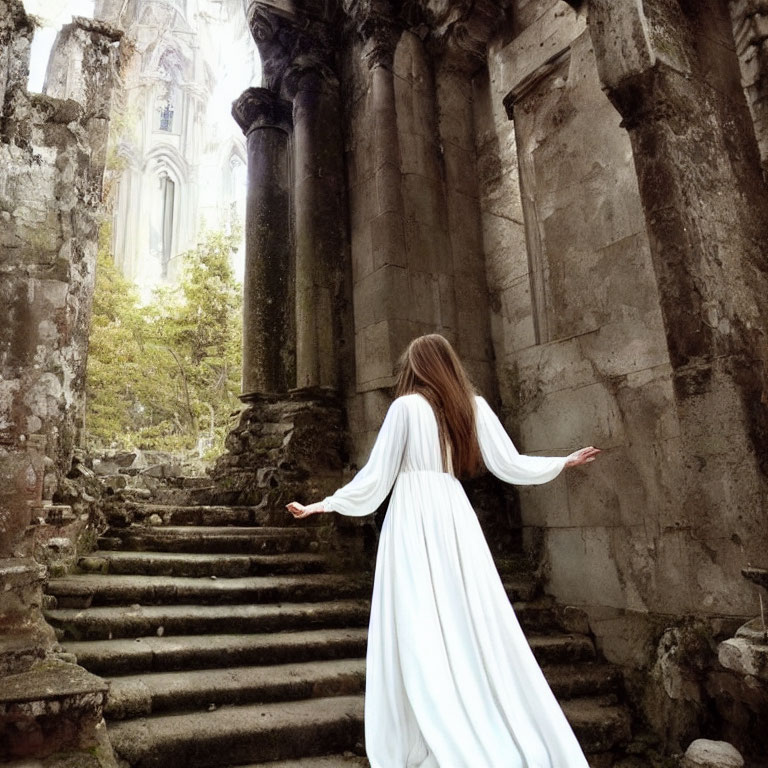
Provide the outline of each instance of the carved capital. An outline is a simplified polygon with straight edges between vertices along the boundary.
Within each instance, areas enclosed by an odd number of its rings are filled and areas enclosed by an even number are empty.
[[[360,38],[364,42],[363,59],[369,69],[379,66],[391,69],[397,44],[402,33],[402,25],[396,20],[390,4],[387,0],[343,0],[343,10]]]
[[[299,91],[312,91],[316,92],[331,91],[338,89],[338,80],[333,69],[317,57],[310,54],[304,54],[298,56],[284,73],[283,80],[283,86],[287,96],[292,99]]]
[[[313,73],[323,81],[330,80],[335,82],[333,43],[331,29],[325,22],[280,11],[257,0],[252,0],[247,7],[247,15],[252,35],[258,47],[262,63],[264,84],[273,91],[287,90],[290,97],[290,90],[298,87],[306,75]]]
[[[493,34],[504,22],[505,12],[499,0],[478,0],[459,11],[455,10],[435,25],[434,40],[439,51],[443,57],[444,63],[453,68],[472,73],[485,63],[488,42]]]
[[[289,132],[292,125],[292,105],[270,89],[253,87],[247,89],[233,102],[232,109],[233,117],[246,135],[251,131],[258,128],[274,128]]]

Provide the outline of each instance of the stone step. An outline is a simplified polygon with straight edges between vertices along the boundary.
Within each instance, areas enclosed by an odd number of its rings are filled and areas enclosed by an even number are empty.
[[[527,555],[521,552],[504,557],[494,557],[494,561],[497,569],[503,579],[510,577],[514,578],[521,576],[526,579],[530,579],[534,570]]]
[[[150,605],[246,603],[259,604],[282,602],[309,602],[350,598],[369,598],[371,591],[371,578],[357,574],[324,574],[245,577],[241,578],[208,578],[129,575],[75,574],[49,581],[46,592],[56,597],[58,608],[87,608],[91,606],[139,604]]]
[[[84,610],[63,608],[45,612],[45,617],[63,639],[82,640],[169,635],[274,632],[313,628],[363,627],[367,625],[369,616],[369,602],[362,600],[335,600],[331,602],[255,605],[198,605],[94,607]]]
[[[367,632],[365,628],[331,629],[267,633],[260,635],[240,635],[236,634],[159,637],[155,636],[127,639],[64,642],[64,649],[76,656],[78,663],[95,674],[115,675],[209,668],[225,668],[256,665],[271,665],[337,659],[365,657]]]
[[[120,520],[132,520],[137,523],[147,521],[156,514],[161,521],[160,525],[171,526],[193,525],[198,526],[287,526],[294,521],[287,509],[266,508],[242,506],[164,504],[153,502],[129,502],[124,503],[122,508],[109,515],[109,520],[113,525]],[[327,521],[320,516],[314,516],[302,522],[302,527],[307,526],[327,525]]]
[[[207,487],[184,489],[180,488],[159,486],[151,490],[142,488],[133,488],[129,486],[122,491],[122,497],[125,501],[134,502],[151,502],[159,504],[184,505],[195,505],[209,503],[216,488]]]
[[[168,764],[202,768],[238,764],[257,755],[260,759],[299,758],[302,768],[307,765],[306,757],[355,747],[362,737],[363,696],[335,696],[288,702],[226,706],[211,711],[150,716],[126,721],[111,720],[108,729],[111,742],[117,755],[126,760],[135,768],[153,768]],[[629,715],[625,709],[598,699],[576,699],[564,702],[563,709],[586,754],[604,753],[627,742],[630,737]]]
[[[170,552],[145,552],[97,550],[79,560],[78,566],[81,571],[92,573],[127,574],[190,577],[208,577],[213,576],[231,578],[251,576],[264,576],[284,574],[320,573],[328,569],[328,560],[323,554],[307,553],[294,553],[273,555],[174,553]]]
[[[105,714],[112,719],[132,718],[170,710],[206,709],[212,706],[264,702],[363,693],[365,681],[364,647],[359,658],[283,664],[272,666],[229,666],[222,668],[130,675],[109,678],[110,688]],[[608,695],[616,689],[617,677],[615,670],[603,665],[584,665],[583,669],[576,667],[544,667],[545,676],[559,700],[602,695],[603,706],[616,699]]]
[[[588,636],[575,634],[555,634],[541,635],[531,634],[527,638],[535,657],[540,665],[573,663],[588,660],[594,660],[596,656],[594,644]]]
[[[579,697],[613,694],[617,691],[621,676],[617,668],[607,664],[584,662],[580,664],[567,664],[545,665],[543,669],[546,678],[556,697],[560,700],[566,700]]]
[[[545,598],[528,602],[519,601],[513,603],[514,610],[520,624],[527,634],[534,632],[543,632],[549,630],[557,630],[559,626],[559,619],[550,599]]]
[[[365,687],[365,659],[361,658],[269,666],[243,667],[136,675],[111,678],[105,715],[112,720],[140,717],[165,711],[206,710],[221,706],[271,702],[361,694]]]
[[[321,757],[309,758],[303,758],[299,760],[276,761],[272,761],[265,763],[251,764],[243,766],[239,766],[236,768],[370,768],[370,764],[366,758],[356,755],[348,754],[346,755],[330,755]]]
[[[617,705],[612,697],[597,697],[593,698],[577,698],[562,702],[562,708],[574,731],[584,751],[589,754],[595,753],[608,752],[629,742],[631,735],[631,725],[629,712],[625,707]]]
[[[647,768],[647,763],[634,760],[626,761],[619,760],[615,752],[611,751],[610,752],[588,753],[586,755],[590,768],[614,768],[621,765],[621,768]]]
[[[325,528],[277,527],[218,527],[196,526],[168,526],[148,527],[135,525],[125,529],[110,528],[105,536],[99,538],[99,546],[106,549],[200,553],[263,554],[278,554],[301,551],[314,551],[319,549],[318,533]]]
[[[166,479],[169,485],[184,489],[197,489],[206,488],[208,489],[213,487],[213,481],[208,475],[181,475]]]
[[[502,582],[508,595],[512,601],[521,601],[530,602],[535,598],[539,590],[539,586],[537,582],[530,578],[526,578],[521,576],[506,577],[502,578]]]
[[[167,768],[171,766],[198,768],[246,764],[255,760],[301,759],[301,764],[306,765],[305,758],[353,750],[363,739],[363,696],[340,696],[335,697],[288,702],[223,707],[210,712],[163,715],[109,723],[108,732],[115,754],[135,768]]]

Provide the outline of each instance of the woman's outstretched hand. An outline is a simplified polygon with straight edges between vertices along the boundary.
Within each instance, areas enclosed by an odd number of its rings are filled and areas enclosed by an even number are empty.
[[[294,501],[286,505],[286,507],[296,519],[302,519],[311,516],[312,514],[323,513],[325,510],[322,502],[317,502],[306,506]]]
[[[599,453],[601,453],[600,449],[591,446],[580,449],[569,455],[566,460],[565,467],[571,467],[578,466],[585,463],[593,461]]]

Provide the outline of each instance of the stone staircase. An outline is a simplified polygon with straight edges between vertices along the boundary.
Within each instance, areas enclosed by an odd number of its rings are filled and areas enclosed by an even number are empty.
[[[366,640],[371,574],[340,571],[331,551],[332,520],[324,515],[296,522],[283,512],[240,506],[215,506],[190,503],[204,497],[199,483],[189,481],[186,498],[176,487],[139,500],[124,490],[126,501],[111,513],[109,530],[99,539],[97,550],[80,559],[75,573],[49,581],[47,619],[55,628],[62,644],[89,671],[107,679],[111,685],[105,711],[110,739],[121,764],[135,768],[188,768],[222,766],[329,768],[365,766],[363,739],[363,702]],[[620,703],[617,671],[599,660],[591,638],[580,630],[579,617],[563,610],[543,594],[522,556],[499,562],[505,585],[534,651],[594,767],[612,766],[615,754],[629,738],[629,715]]]

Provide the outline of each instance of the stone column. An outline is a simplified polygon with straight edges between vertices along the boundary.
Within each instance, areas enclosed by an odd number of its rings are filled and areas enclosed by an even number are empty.
[[[732,578],[732,604],[704,604],[708,611],[740,612],[751,600],[741,583],[740,568],[748,563],[765,566],[768,543],[764,510],[768,500],[768,372],[766,368],[768,311],[768,191],[763,181],[754,131],[742,88],[729,18],[717,0],[680,4],[663,0],[617,3],[612,0],[590,0],[588,22],[599,73],[606,93],[622,117],[630,137],[648,232],[666,335],[686,469],[685,482],[678,491],[681,518],[704,548],[700,574],[711,565],[717,551],[717,564]]]
[[[756,136],[762,160],[764,177],[768,180],[768,4],[763,0],[728,0],[733,22],[735,43],[741,66],[742,81],[754,122]]]
[[[289,150],[291,122],[291,105],[272,91],[264,88],[248,88],[233,104],[232,114],[246,135],[248,156],[248,185],[246,207],[243,336],[243,367],[242,390],[244,397],[257,393],[282,392],[293,386],[291,356],[292,341],[289,337],[289,279],[291,267],[291,180]]]
[[[356,388],[365,391],[382,390],[395,382],[394,367],[398,356],[409,340],[414,327],[407,321],[409,296],[405,227],[405,218],[393,68],[395,51],[402,32],[385,14],[373,13],[358,3],[347,10],[363,41],[362,58],[368,70],[366,102],[369,114],[369,150],[372,175],[366,182],[369,186],[370,204],[366,208],[362,225],[369,237],[365,247],[370,253],[353,254],[353,261],[365,265],[364,275],[358,267],[353,293],[355,307],[356,367]]]
[[[404,205],[401,183],[400,151],[396,107],[393,68],[394,54],[401,31],[390,24],[381,23],[363,27],[362,32],[365,38],[363,58],[369,70],[372,114],[373,149],[379,220],[381,224],[381,234],[387,245],[386,250],[396,262],[398,252],[405,265]]]
[[[285,82],[293,98],[294,150],[294,187],[296,242],[296,386],[303,387],[319,385],[338,386],[338,365],[334,341],[339,335],[339,330],[333,326],[340,313],[333,310],[339,291],[337,284],[345,267],[346,243],[343,151],[340,127],[339,83],[330,69],[322,65],[302,65],[289,71]]]

